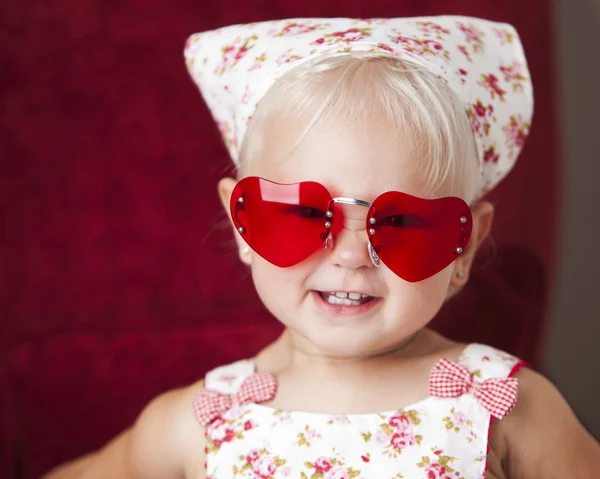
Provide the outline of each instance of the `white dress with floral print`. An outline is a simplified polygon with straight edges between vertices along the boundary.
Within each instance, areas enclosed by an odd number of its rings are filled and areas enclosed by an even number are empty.
[[[253,402],[232,407],[207,426],[207,479],[247,478],[252,479],[345,479],[349,478],[370,479],[481,479],[485,473],[491,415],[471,393],[454,398],[428,397],[401,410],[369,414],[335,415],[279,410]],[[516,358],[488,346],[473,344],[465,349],[458,363],[469,370],[475,382],[510,377],[520,363]],[[235,394],[243,381],[255,373],[253,360],[245,360],[215,369],[207,374],[205,388],[225,394]]]

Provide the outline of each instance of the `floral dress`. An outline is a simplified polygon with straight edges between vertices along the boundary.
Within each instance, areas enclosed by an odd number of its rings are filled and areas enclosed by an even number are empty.
[[[457,364],[442,358],[430,375],[430,396],[402,409],[370,414],[338,415],[279,410],[260,404],[274,398],[277,380],[269,373],[255,373],[254,361],[246,360],[217,368],[207,374],[204,389],[197,396],[194,403],[195,416],[207,428],[206,467],[208,479],[279,479],[283,478],[306,479],[483,479],[487,467],[488,439],[491,422],[508,414],[515,403],[518,381],[512,377],[523,364],[514,357],[488,346],[473,344],[466,347]]]

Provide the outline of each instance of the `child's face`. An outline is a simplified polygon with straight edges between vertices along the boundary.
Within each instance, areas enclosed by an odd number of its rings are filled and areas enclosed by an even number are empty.
[[[310,353],[341,357],[368,356],[391,350],[427,324],[437,313],[447,296],[454,274],[454,265],[449,266],[434,276],[418,283],[410,283],[400,278],[385,266],[375,267],[368,254],[365,220],[367,207],[344,205],[344,229],[335,237],[333,249],[321,250],[296,266],[285,268],[276,267],[253,252],[242,256],[251,267],[254,283],[263,302],[273,315],[289,328],[296,345]],[[315,127],[294,152],[290,151],[302,128],[282,120],[271,122],[265,134],[260,156],[252,159],[245,173],[249,176],[259,176],[278,183],[293,183],[310,180],[323,184],[334,197],[344,196],[371,202],[384,191],[395,190],[421,197],[429,196],[422,174],[418,172],[418,156],[409,151],[401,138],[394,138],[392,128],[374,115],[360,125],[322,131]],[[331,305],[321,294],[329,292],[361,293],[375,298],[360,306]],[[221,184],[222,196],[227,206],[234,181],[230,179]],[[453,194],[442,187],[434,196],[439,197]],[[473,242],[478,243],[475,230]]]

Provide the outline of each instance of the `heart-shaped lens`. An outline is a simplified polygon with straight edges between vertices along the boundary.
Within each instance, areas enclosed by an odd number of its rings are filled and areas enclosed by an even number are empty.
[[[397,275],[409,282],[417,282],[431,277],[449,265],[463,252],[470,238],[472,227],[472,215],[469,207],[461,198],[451,197],[436,199],[423,199],[399,192],[387,192],[375,199],[367,218],[367,228],[372,246],[383,263]]]
[[[241,180],[233,190],[230,205],[231,216],[237,229],[250,247],[264,259],[279,267],[288,267],[300,263],[322,247],[331,230],[333,219],[329,213],[332,200],[331,196],[325,187],[315,182],[305,182],[293,184],[279,184],[257,177],[248,177]]]

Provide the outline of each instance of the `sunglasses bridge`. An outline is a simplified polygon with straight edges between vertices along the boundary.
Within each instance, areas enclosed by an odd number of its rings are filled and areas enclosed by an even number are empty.
[[[347,197],[337,197],[332,199],[332,204],[342,204],[359,206],[368,208],[372,208],[372,204],[366,201]],[[377,253],[373,247],[369,238],[368,245],[368,250],[369,256],[374,266],[379,267],[381,266],[381,261]],[[329,240],[333,237],[330,232],[324,243],[324,248],[327,249]],[[327,217],[330,218],[334,215],[330,209],[327,213]],[[325,224],[329,232],[329,228],[331,227],[331,222],[327,221]],[[375,233],[374,229],[369,229],[369,235],[373,235]],[[373,224],[376,222],[375,218],[371,218],[369,223]]]

